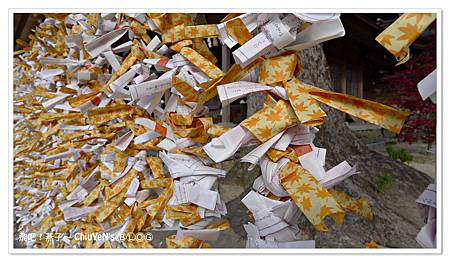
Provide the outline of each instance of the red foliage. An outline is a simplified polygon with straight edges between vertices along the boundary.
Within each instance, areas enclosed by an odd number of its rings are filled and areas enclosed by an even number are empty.
[[[403,65],[398,67],[394,72],[386,72],[382,79],[395,93],[394,98],[387,99],[384,103],[413,112],[407,120],[401,132],[397,138],[401,141],[405,141],[410,143],[418,141],[423,141],[430,144],[435,141],[436,125],[436,105],[429,99],[423,101],[417,89],[417,84],[436,68],[436,37],[434,33],[416,40],[415,44],[422,47],[413,58]]]

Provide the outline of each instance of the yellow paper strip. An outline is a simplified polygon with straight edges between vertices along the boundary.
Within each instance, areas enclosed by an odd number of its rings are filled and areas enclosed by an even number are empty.
[[[321,223],[326,216],[331,216],[338,224],[342,224],[345,213],[334,199],[330,193],[324,188],[320,184],[307,170],[302,168],[299,164],[290,161],[280,170],[280,183],[291,196],[293,200],[317,230],[322,231],[328,231],[327,227]]]
[[[166,244],[167,248],[201,248],[204,243],[202,241],[189,236],[183,236],[182,238],[178,239],[177,240],[176,235],[171,235],[166,238]]]
[[[409,47],[422,33],[436,18],[436,13],[406,13],[402,15],[393,23],[376,37],[376,41],[382,45],[392,54],[393,54],[400,63],[399,64],[406,62],[409,58]]]
[[[373,215],[372,210],[369,204],[364,198],[360,198],[357,200],[354,199],[350,196],[343,192],[341,192],[331,189],[329,191],[333,197],[339,204],[339,205],[345,209],[351,210],[352,211],[364,218],[365,218],[370,221],[373,219]]]
[[[161,178],[165,177],[163,166],[163,163],[161,159],[157,157],[146,157],[145,159],[151,170],[154,178]]]
[[[317,89],[298,80],[295,78],[287,83],[286,87],[286,91],[288,95],[291,104],[300,122],[305,125],[318,125],[322,124],[326,115],[324,111],[320,107],[318,103],[310,96],[309,91],[312,89]]]
[[[266,59],[261,65],[259,73],[259,78],[258,82],[265,84],[270,84],[278,82],[287,81],[291,79],[294,75],[297,63],[298,58],[296,53],[292,53],[294,54],[284,55],[278,56]]]
[[[248,41],[253,37],[244,23],[241,19],[237,18],[230,21],[226,22],[226,28],[227,34],[231,36],[234,39],[241,45],[245,44]]]
[[[170,50],[171,49],[176,52],[180,52],[183,47],[188,46],[190,46],[194,43],[190,40],[184,40],[182,41],[181,41],[177,43],[170,46]]]
[[[116,105],[111,105],[106,107],[89,109],[88,112],[88,123],[91,124],[98,125],[116,118],[122,118],[127,115],[133,112],[133,107],[126,104],[120,104]]]
[[[219,34],[217,27],[215,24],[207,24],[205,25],[186,26],[185,29],[185,34],[189,39],[198,38],[204,38],[209,37],[207,38],[217,37]]]
[[[391,131],[395,133],[399,133],[406,119],[411,114],[408,112],[404,112],[382,104],[348,95],[325,90],[319,89],[309,91],[311,96],[315,99],[332,107],[349,114],[366,121],[375,124]]]
[[[183,47],[180,52],[181,56],[182,55],[201,70],[203,72],[210,77],[210,78],[215,79],[224,75],[222,71],[212,63],[202,56],[197,52],[191,48],[187,47]]]
[[[275,106],[271,107],[268,106],[255,113],[255,114],[241,122],[241,126],[246,128],[256,137],[262,142],[265,142],[282,131],[291,126],[297,122],[297,118],[291,106],[287,102],[283,100],[279,100]]]
[[[114,72],[110,79],[107,83],[104,88],[107,92],[111,93],[112,91],[110,87],[111,83],[113,82],[123,74],[133,65],[139,60],[143,59],[145,54],[144,53],[140,47],[139,41],[135,40],[132,45],[130,54],[126,57],[120,66],[118,70]]]

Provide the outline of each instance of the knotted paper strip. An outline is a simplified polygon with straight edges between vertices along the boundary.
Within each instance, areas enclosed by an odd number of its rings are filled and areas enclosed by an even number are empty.
[[[256,137],[262,142],[265,142],[282,131],[286,129],[297,122],[297,119],[294,112],[289,104],[283,100],[279,100],[276,105],[271,107],[267,106],[262,109],[250,117],[241,122],[241,126],[246,128]]]
[[[303,83],[295,78],[287,83],[286,87],[286,91],[288,95],[291,104],[300,123],[307,125],[319,125],[323,123],[326,113],[322,110],[317,102],[308,92],[312,89],[318,89],[311,86]]]
[[[253,37],[252,35],[247,28],[244,23],[241,19],[237,18],[230,21],[226,22],[226,29],[227,33],[241,45],[245,44],[248,41]]]
[[[222,71],[212,63],[202,56],[197,52],[191,48],[187,47],[183,47],[180,52],[181,56],[182,55],[201,70],[203,72],[210,77],[210,78],[215,79],[224,75]]]
[[[294,162],[289,161],[280,171],[280,181],[285,190],[289,193],[296,204],[318,231],[328,231],[327,227],[321,223],[326,216],[330,216],[339,224],[343,223],[344,216],[344,212],[340,206],[326,189],[322,187],[318,181],[307,171]]]
[[[422,33],[436,18],[436,13],[406,13],[402,15],[392,24],[376,37],[376,41],[385,47],[390,53],[394,55],[399,62],[399,64],[405,63],[409,58],[409,47]]]
[[[278,82],[286,81],[290,80],[294,76],[294,72],[296,68],[297,64],[297,60],[298,58],[296,53],[274,57],[266,59],[261,65],[259,72],[259,78],[258,82],[265,84],[270,84]]]

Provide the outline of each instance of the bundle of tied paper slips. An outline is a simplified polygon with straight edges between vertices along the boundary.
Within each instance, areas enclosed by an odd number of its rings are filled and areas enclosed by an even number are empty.
[[[218,164],[234,156],[241,146],[255,146],[241,161],[261,166],[261,176],[254,181],[253,189],[241,200],[252,214],[254,222],[243,225],[248,234],[247,247],[273,247],[314,248],[314,240],[303,240],[297,222],[303,214],[317,230],[328,231],[323,221],[328,215],[338,223],[343,223],[345,210],[354,212],[369,220],[373,217],[369,203],[362,198],[356,199],[331,187],[358,172],[345,161],[329,170],[324,169],[326,149],[314,146],[313,140],[326,116],[319,104],[324,104],[361,119],[398,133],[409,114],[381,104],[311,86],[297,79],[302,65],[296,52],[345,34],[338,14],[229,14],[218,24],[196,24],[197,15],[176,13],[109,13],[104,14],[45,14],[45,20],[36,27],[28,42],[18,41],[24,48],[14,53],[14,208],[17,234],[36,234],[33,238],[25,238],[22,245],[31,248],[146,248],[162,246],[144,238],[81,238],[76,236],[93,234],[124,235],[162,231],[173,231],[161,245],[170,248],[183,247],[198,248],[209,247],[230,224],[223,218],[228,211],[216,187],[226,173]],[[218,96],[223,106],[256,91],[266,96],[263,108],[233,128],[215,124],[205,103]],[[215,65],[219,61],[208,48],[218,41],[229,48],[240,46],[231,54],[236,62],[225,73]]]

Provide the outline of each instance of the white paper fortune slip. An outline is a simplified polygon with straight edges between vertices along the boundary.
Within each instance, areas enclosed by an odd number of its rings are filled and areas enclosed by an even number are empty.
[[[252,164],[248,169],[250,172],[258,162],[266,153],[282,136],[285,132],[284,130],[264,143],[260,145],[243,157],[241,158],[241,162],[247,162]]]
[[[422,247],[429,248],[436,248],[436,225],[437,221],[436,212],[436,184],[430,184],[427,188],[419,197],[416,201],[418,210],[421,215],[424,219],[426,224],[422,227],[417,236],[416,240]]]
[[[115,145],[115,147],[121,151],[125,151],[129,144],[130,144],[134,137],[134,133],[131,130],[126,133],[118,138],[117,139]]]
[[[209,189],[209,187],[203,187],[196,183],[174,181],[173,195],[168,204],[175,205],[187,203],[192,203],[209,210],[213,210],[215,209],[218,197],[218,193],[215,191]]]
[[[433,103],[436,103],[436,99],[437,79],[437,71],[435,70],[432,72],[426,77],[420,81],[417,85],[418,90],[422,98],[422,100],[426,100],[427,98],[431,99]]]
[[[132,98],[136,100],[143,97],[148,96],[166,91],[172,87],[172,79],[168,77],[169,78],[160,78],[152,80],[138,84],[129,86],[130,93]]]
[[[227,105],[231,103],[239,98],[251,93],[255,92],[259,92],[273,89],[273,87],[262,85],[257,83],[241,81],[237,81],[239,82],[235,82],[223,85],[217,85],[217,89],[220,101],[221,101],[222,105]]]
[[[291,28],[283,22],[287,22],[290,18],[288,17],[281,20],[277,17],[273,17],[271,21],[266,24],[263,28],[263,32],[260,33],[254,37],[232,53],[235,60],[241,67],[245,67],[252,62],[257,58],[267,53],[274,47],[281,49],[295,41],[296,38],[295,33],[291,33]]]
[[[436,208],[436,185],[434,184],[430,184],[426,189],[426,190],[422,192],[422,193],[416,201],[419,205],[430,206]]]
[[[205,241],[216,241],[219,237],[221,230],[217,229],[207,229],[189,230],[185,230],[181,229],[177,231],[177,235],[176,236],[178,239],[186,236],[190,236],[196,239],[202,240]]]
[[[281,170],[289,161],[289,159],[285,158],[280,159],[277,163],[273,162],[267,157],[263,157],[260,162],[261,169],[262,175],[261,177],[265,187],[272,193],[277,196],[282,197],[289,196],[289,193],[282,187],[280,183],[280,179],[279,175]]]
[[[227,174],[224,170],[218,169],[203,165],[202,161],[196,157],[187,155],[177,154],[165,153],[161,151],[158,155],[168,168],[169,172],[173,178],[176,178],[186,176],[209,175],[213,175],[223,177]]]
[[[241,146],[250,140],[253,136],[249,131],[239,125],[238,125],[217,138],[213,138],[210,142],[203,147],[203,148],[206,153],[211,159],[217,163],[225,160],[232,156]]]
[[[111,45],[117,41],[123,36],[124,36],[128,29],[127,27],[124,27],[113,31],[101,36],[90,42],[85,45],[86,50],[92,57],[96,57],[106,50],[110,49]]]
[[[310,152],[299,157],[299,161],[302,167],[309,171],[316,179],[320,181],[321,180],[325,178],[326,174],[324,167],[325,161],[325,159],[326,149],[322,148],[315,148]]]
[[[330,188],[336,185],[345,179],[351,176],[360,173],[356,171],[356,167],[352,167],[347,161],[342,162],[326,172],[325,176],[319,181],[321,185],[325,187],[326,188]]]
[[[56,105],[62,103],[68,97],[72,95],[68,94],[60,94],[60,95],[43,103],[43,106],[45,110],[48,110],[52,108]]]
[[[311,26],[297,34],[296,40],[291,43],[285,47],[286,50],[295,51],[300,51],[326,41],[340,37],[345,36],[345,30],[340,19],[338,17],[337,19],[325,22],[317,23],[311,25]]]

